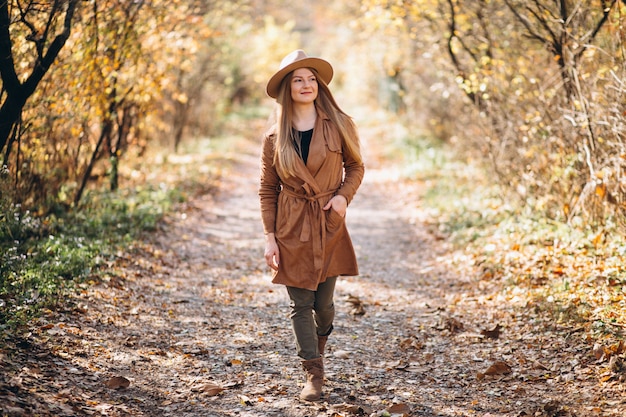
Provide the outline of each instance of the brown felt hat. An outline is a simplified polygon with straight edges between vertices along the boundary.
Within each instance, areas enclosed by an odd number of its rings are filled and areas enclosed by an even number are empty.
[[[287,74],[299,68],[312,68],[316,70],[322,80],[327,84],[329,84],[333,77],[333,69],[329,62],[319,58],[307,56],[303,50],[296,50],[287,55],[281,62],[279,69],[269,80],[266,87],[266,91],[269,96],[275,99],[278,95],[279,88],[282,81]]]

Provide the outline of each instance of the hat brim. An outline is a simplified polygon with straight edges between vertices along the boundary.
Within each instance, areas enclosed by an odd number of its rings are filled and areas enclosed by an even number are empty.
[[[326,61],[322,59],[313,57],[308,57],[292,63],[282,68],[271,77],[266,86],[266,92],[270,97],[275,99],[278,95],[281,82],[287,74],[299,68],[312,68],[316,70],[320,78],[327,84],[331,82],[334,72],[332,66]]]

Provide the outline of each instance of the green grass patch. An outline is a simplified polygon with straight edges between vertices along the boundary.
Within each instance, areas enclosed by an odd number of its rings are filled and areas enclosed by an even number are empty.
[[[455,155],[446,144],[426,138],[405,139],[403,144],[405,159],[405,176],[409,179],[424,184],[423,204],[437,224],[438,231],[459,245],[466,245],[485,236],[491,226],[497,225],[512,214],[512,209],[501,197],[501,192],[495,184],[485,180],[484,170],[469,160],[464,160]]]
[[[166,212],[183,199],[181,192],[174,188],[159,188],[144,187],[131,190],[123,190],[116,193],[90,192],[80,210],[58,216],[52,215],[45,218],[37,218],[10,202],[7,194],[2,194],[0,206],[2,219],[0,230],[0,327],[14,329],[25,324],[38,315],[43,308],[54,308],[63,305],[66,295],[75,289],[76,284],[97,273],[101,265],[112,259],[117,251],[147,231],[153,231]]]

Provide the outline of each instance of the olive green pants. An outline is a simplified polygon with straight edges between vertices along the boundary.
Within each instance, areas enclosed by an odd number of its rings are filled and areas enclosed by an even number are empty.
[[[320,283],[316,291],[286,286],[291,301],[290,306],[291,310],[290,317],[296,342],[296,347],[298,356],[305,360],[314,359],[320,357],[318,346],[318,336],[327,336],[332,332],[335,313],[333,297],[337,277],[329,277],[324,283]]]

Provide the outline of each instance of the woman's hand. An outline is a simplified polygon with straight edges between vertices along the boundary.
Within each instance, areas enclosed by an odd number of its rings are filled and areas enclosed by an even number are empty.
[[[267,264],[272,270],[278,271],[278,268],[280,261],[279,249],[276,241],[274,233],[270,233],[266,235],[266,246],[264,256]]]
[[[335,211],[342,217],[346,217],[345,216],[347,208],[347,201],[345,197],[341,195],[336,195],[330,199],[328,203],[323,207],[323,210],[328,210],[332,208]]]

